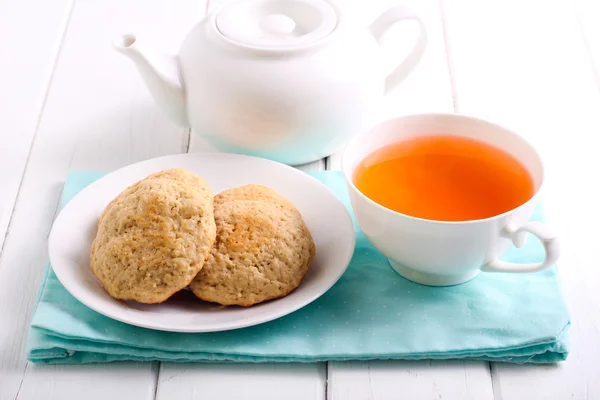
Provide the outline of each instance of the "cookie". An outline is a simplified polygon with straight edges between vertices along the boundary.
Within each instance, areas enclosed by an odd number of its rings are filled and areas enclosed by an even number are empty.
[[[214,199],[215,206],[234,200],[252,200],[270,202],[288,207],[288,208],[295,209],[294,205],[289,200],[272,189],[262,185],[252,184],[242,186],[228,189],[216,195]]]
[[[215,242],[216,231],[210,187],[184,169],[171,173],[151,176],[128,187],[107,206],[100,219],[96,236],[93,242],[90,257],[90,267],[105,290],[114,298],[150,304],[163,302],[176,292],[186,287],[202,268]]]
[[[149,175],[146,179],[162,178],[174,180],[186,186],[190,187],[199,191],[208,198],[212,198],[213,194],[208,184],[199,176],[188,171],[188,170],[181,168],[172,168],[172,169],[160,171]]]
[[[288,201],[280,203],[271,198],[260,200],[236,200],[224,201],[225,195],[218,201],[215,197],[215,217],[217,232],[215,245],[208,258],[204,267],[190,284],[190,288],[197,297],[206,301],[227,305],[251,306],[255,304],[285,296],[298,287],[308,270],[315,255],[315,245],[309,231],[300,214]],[[256,198],[256,191],[251,191],[249,197]]]

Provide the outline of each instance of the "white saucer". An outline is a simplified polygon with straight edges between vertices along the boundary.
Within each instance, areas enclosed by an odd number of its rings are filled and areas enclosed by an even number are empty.
[[[326,186],[303,172],[282,164],[259,158],[223,153],[196,153],[162,157],[134,164],[111,173],[88,186],[66,205],[56,219],[49,237],[49,258],[58,279],[71,294],[86,306],[110,318],[133,325],[158,330],[181,332],[206,332],[228,330],[260,324],[286,315],[312,302],[332,287],[345,271],[354,251],[355,235],[352,221],[345,207]],[[253,183],[269,186],[290,199],[300,211],[313,236],[316,246],[316,257],[302,284],[286,297],[247,308],[218,306],[200,301],[188,291],[182,291],[161,305],[147,305],[112,299],[96,280],[89,267],[89,252],[96,230],[98,219],[105,206],[126,187],[154,172],[174,167],[183,167],[203,177],[210,185],[214,193],[236,186]]]

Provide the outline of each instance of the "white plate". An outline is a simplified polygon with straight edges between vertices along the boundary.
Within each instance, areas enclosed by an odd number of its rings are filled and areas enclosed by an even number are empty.
[[[263,323],[288,314],[312,302],[332,287],[345,271],[354,252],[355,236],[352,220],[344,206],[327,187],[305,173],[288,166],[259,158],[223,153],[197,153],[162,157],[134,164],[111,173],[88,186],[70,201],[57,217],[49,237],[49,257],[55,273],[65,288],[84,305],[106,316],[129,324],[152,329],[181,332],[208,332],[235,329]],[[209,184],[214,193],[236,186],[253,183],[267,185],[292,200],[301,213],[316,243],[316,256],[307,275],[299,287],[286,297],[247,308],[218,306],[200,301],[188,291],[180,292],[164,303],[155,306],[115,300],[102,288],[89,268],[89,253],[99,217],[107,204],[129,185],[154,172],[175,167],[183,167],[203,177]]]

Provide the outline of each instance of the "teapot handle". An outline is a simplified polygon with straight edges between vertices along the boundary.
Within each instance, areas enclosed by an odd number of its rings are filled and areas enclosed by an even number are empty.
[[[419,35],[408,56],[387,76],[385,84],[385,93],[387,94],[402,82],[410,73],[419,62],[426,48],[427,40],[426,30],[422,20],[411,8],[404,5],[399,5],[391,8],[384,12],[370,25],[369,29],[371,33],[380,44],[382,38],[389,28],[399,22],[406,20],[415,20],[419,25]]]

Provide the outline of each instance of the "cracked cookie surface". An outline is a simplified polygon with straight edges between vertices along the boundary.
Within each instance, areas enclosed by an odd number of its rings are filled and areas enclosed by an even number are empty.
[[[183,169],[172,169],[154,174],[128,187],[108,204],[100,219],[90,255],[90,267],[102,286],[114,298],[151,304],[163,302],[176,292],[186,287],[202,268],[214,244],[216,232],[212,194],[207,184],[199,177]]]
[[[215,218],[217,230],[216,242],[202,270],[190,284],[190,288],[199,299],[226,305],[248,306],[285,296],[298,287],[308,270],[315,255],[315,245],[309,231],[300,214],[290,201],[270,189],[257,185],[249,185],[244,187],[227,190],[215,197]]]

